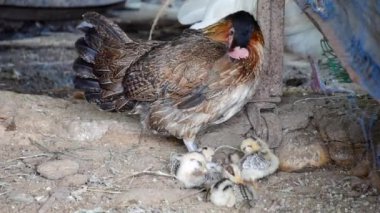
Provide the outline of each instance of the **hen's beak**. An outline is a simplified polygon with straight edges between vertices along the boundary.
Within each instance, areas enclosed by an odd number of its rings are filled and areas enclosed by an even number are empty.
[[[244,59],[248,57],[249,55],[249,50],[247,49],[247,45],[243,44],[242,45],[241,38],[235,34],[233,34],[233,29],[232,29],[230,34],[228,40],[229,49],[228,54],[231,58],[236,59]],[[245,43],[244,41],[243,43]]]

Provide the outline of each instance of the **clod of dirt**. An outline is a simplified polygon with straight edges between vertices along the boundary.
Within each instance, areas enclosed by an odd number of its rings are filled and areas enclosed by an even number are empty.
[[[67,176],[63,178],[60,184],[62,186],[79,186],[85,184],[87,182],[88,178],[86,175],[80,174],[75,174],[73,175]]]
[[[76,174],[79,168],[79,164],[76,162],[71,160],[65,159],[67,160],[58,160],[45,162],[41,164],[37,167],[37,172],[42,176],[48,179],[54,180],[63,178],[64,177],[71,175]]]
[[[288,172],[302,171],[306,169],[313,168],[318,168],[323,166],[327,164],[330,160],[329,154],[322,144],[318,139],[311,135],[307,135],[302,133],[288,133],[284,138],[283,142],[277,153],[280,160],[280,170]]]

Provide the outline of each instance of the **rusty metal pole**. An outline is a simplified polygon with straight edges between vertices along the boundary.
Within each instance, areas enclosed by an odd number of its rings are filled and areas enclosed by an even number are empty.
[[[284,18],[285,0],[258,0],[256,17],[258,20],[265,39],[265,46],[263,71],[261,75],[261,80],[255,95],[247,106],[247,111],[248,117],[254,129],[255,134],[267,140],[271,147],[278,146],[282,138],[282,128],[280,120],[277,115],[276,110],[276,103],[281,102],[282,88],[283,58],[284,48]],[[261,112],[265,110],[265,113]]]

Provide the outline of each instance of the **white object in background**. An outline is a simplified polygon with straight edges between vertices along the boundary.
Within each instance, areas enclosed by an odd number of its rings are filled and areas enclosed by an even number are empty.
[[[180,9],[178,13],[178,19],[181,24],[189,24],[196,23],[190,27],[193,29],[201,29],[213,24],[228,15],[238,11],[243,10],[250,13],[250,14],[255,15],[257,4],[256,0],[250,1],[252,0],[187,0],[184,4]]]
[[[289,51],[303,58],[311,57],[317,59],[321,58],[322,54],[322,49],[320,45],[320,41],[323,36],[293,0],[286,0],[285,5],[285,45]],[[257,0],[187,0],[180,9],[177,17],[181,24],[194,24],[190,27],[193,29],[201,29],[213,24],[222,18],[230,14],[240,10],[244,10],[254,15],[256,14]],[[285,57],[285,64],[288,65],[303,65],[310,66],[309,62],[299,63],[300,59],[289,57]]]

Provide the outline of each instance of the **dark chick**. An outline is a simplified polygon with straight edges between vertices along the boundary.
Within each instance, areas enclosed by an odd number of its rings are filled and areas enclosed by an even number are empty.
[[[143,42],[137,42],[132,40],[115,24],[103,16],[92,12],[84,14],[84,21],[79,27],[86,35],[75,43],[80,57],[73,63],[76,74],[75,84],[76,88],[84,90],[87,101],[97,103],[101,109],[114,112],[125,112],[140,114],[143,126],[157,133],[172,135],[183,140],[188,150],[193,151],[197,149],[195,141],[198,132],[211,125],[221,123],[229,119],[240,110],[254,93],[258,81],[263,59],[263,49],[264,41],[260,28],[254,18],[248,13],[241,11],[230,15],[213,25],[201,31],[188,30],[175,40],[166,42],[149,41]]]

